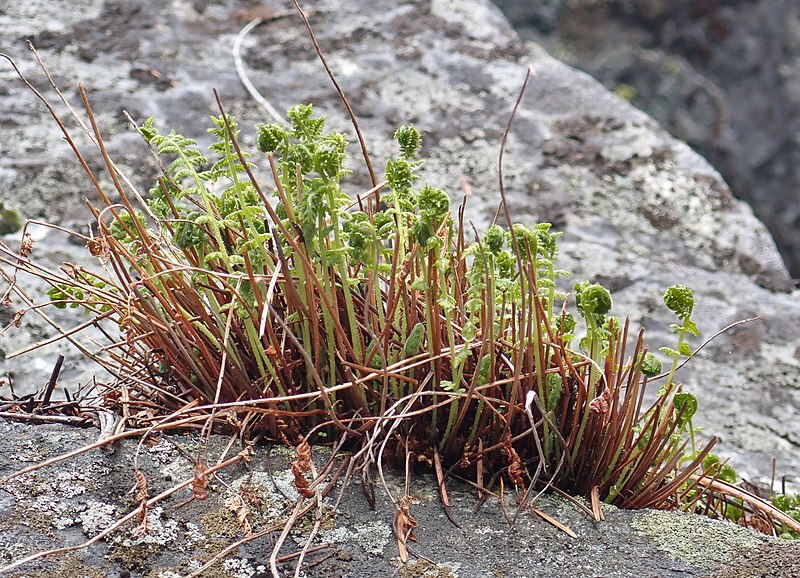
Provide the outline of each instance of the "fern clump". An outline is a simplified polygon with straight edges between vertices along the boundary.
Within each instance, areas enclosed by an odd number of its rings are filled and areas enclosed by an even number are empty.
[[[50,295],[58,305],[81,305],[114,321],[125,336],[123,354],[107,362],[138,400],[178,412],[185,404],[254,403],[263,409],[247,425],[248,434],[295,443],[336,439],[337,432],[364,439],[387,415],[399,420],[387,430],[386,455],[399,456],[409,450],[426,461],[438,456],[450,467],[503,474],[517,487],[546,484],[584,495],[596,488],[602,498],[627,506],[661,505],[672,496],[663,488],[686,485],[691,468],[676,471],[658,464],[699,464],[711,447],[697,448],[690,428],[691,452],[679,441],[691,424],[690,397],[671,386],[674,370],[654,406],[640,415],[636,401],[647,378],[660,372],[660,361],[646,350],[641,335],[630,343],[628,324],[610,315],[613,304],[610,292],[597,283],[574,283],[574,306],[559,280],[570,274],[558,268],[558,237],[549,224],[494,226],[469,242],[462,222],[454,220],[449,193],[419,179],[421,134],[410,124],[395,131],[398,155],[386,162],[385,182],[353,200],[341,187],[348,174],[345,136],[326,129],[309,104],[288,110],[289,126],[274,123],[257,126],[258,156],[240,150],[236,120],[226,114],[211,118],[214,143],[203,153],[194,140],[174,132],[160,133],[151,117],[138,130],[166,167],[143,207],[129,202],[107,208],[114,216],[100,230],[107,275],[77,277],[54,288]],[[684,333],[695,333],[688,290],[671,288],[665,303],[681,318],[679,347],[667,355],[686,355]],[[576,347],[576,314],[584,319],[584,330]],[[257,171],[273,182],[265,189]],[[665,452],[663,438],[676,439]],[[411,435],[414,450],[404,446]]]

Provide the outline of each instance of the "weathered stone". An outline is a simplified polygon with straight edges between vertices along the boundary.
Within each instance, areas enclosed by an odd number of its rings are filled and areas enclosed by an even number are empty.
[[[575,539],[529,512],[520,514],[511,528],[497,500],[489,498],[478,511],[473,489],[455,482],[448,484],[451,522],[440,503],[435,479],[425,473],[414,476],[409,489],[415,501],[410,512],[417,522],[417,541],[408,543],[414,554],[404,566],[400,561],[392,528],[395,512],[391,499],[402,497],[404,481],[401,473],[384,471],[388,495],[375,474],[376,509],[371,511],[356,479],[351,481],[337,510],[332,509],[341,487],[337,484],[324,501],[319,529],[310,546],[331,545],[306,557],[307,564],[323,561],[302,572],[307,578],[339,576],[359,577],[426,576],[445,578],[599,576],[621,578],[633,576],[684,577],[707,576],[729,567],[744,569],[736,577],[763,576],[764,565],[749,573],[746,564],[751,557],[773,566],[781,577],[795,575],[800,548],[727,523],[677,512],[627,511],[604,505],[605,522],[595,522],[572,502],[545,496],[535,507],[576,533]],[[256,447],[251,470],[241,465],[230,466],[208,482],[209,498],[194,501],[188,487],[148,510],[148,533],[137,536],[138,517],[94,545],[29,563],[7,572],[9,577],[58,576],[176,578],[197,570],[228,544],[243,538],[244,523],[237,520],[233,495],[247,498],[247,523],[255,534],[285,517],[298,497],[289,465],[295,452],[283,447]],[[136,510],[134,458],[147,481],[150,497],[192,477],[198,452],[205,454],[204,444],[195,436],[153,437],[140,446],[135,440],[116,443],[113,453],[96,450],[21,476],[0,485],[0,566],[45,549],[79,545],[108,528],[117,518]],[[59,426],[30,426],[0,421],[0,434],[8,451],[0,452],[0,477],[47,458],[92,443],[95,431]],[[271,544],[277,532],[248,542],[202,574],[216,578],[248,578],[268,575]],[[313,511],[298,520],[280,555],[299,551],[309,538],[316,519]],[[225,450],[228,439],[214,436],[210,440],[207,457],[211,466]],[[312,454],[320,471],[331,452],[321,448]],[[281,576],[293,575],[294,562],[279,564]],[[506,496],[506,515],[514,517],[514,500]]]
[[[587,72],[652,115],[672,133],[702,153],[723,174],[737,196],[749,202],[770,229],[794,278],[800,277],[800,141],[797,137],[800,120],[800,13],[797,2],[766,0],[757,1],[711,2],[649,0],[571,1],[526,2],[517,0],[496,0],[523,37],[540,42],[557,57]]]
[[[774,455],[779,473],[800,471],[799,440],[792,416],[800,405],[800,303],[768,232],[747,207],[734,199],[715,170],[687,146],[671,137],[649,117],[535,46],[525,46],[495,9],[483,1],[379,2],[354,1],[332,10],[314,2],[306,3],[321,45],[359,117],[375,166],[380,168],[392,152],[390,135],[398,125],[411,120],[424,133],[427,180],[458,198],[466,180],[472,191],[469,216],[479,230],[488,224],[498,202],[497,158],[501,136],[528,65],[536,69],[511,132],[503,168],[512,217],[528,223],[548,218],[562,231],[562,259],[577,277],[601,281],[615,292],[614,314],[627,315],[647,329],[652,350],[675,343],[667,328],[672,316],[660,303],[660,295],[673,282],[683,282],[696,290],[696,319],[705,336],[733,321],[759,314],[762,320],[739,327],[716,340],[677,376],[701,402],[696,424],[721,437],[719,452],[748,478],[768,480]],[[208,115],[216,113],[211,88],[218,88],[228,111],[237,114],[246,146],[254,141],[253,124],[269,120],[242,88],[229,51],[238,32],[260,9],[246,2],[188,3],[101,1],[86,4],[88,13],[31,0],[0,16],[2,43],[38,86],[44,85],[22,40],[31,35],[41,47],[40,54],[73,103],[78,103],[72,83],[84,82],[113,156],[145,190],[158,171],[120,113],[125,108],[139,121],[154,113],[160,126],[203,139]],[[93,193],[46,112],[3,64],[0,102],[2,202],[29,217],[48,218],[69,226],[83,226],[88,220],[79,198]],[[701,575],[702,571],[649,554],[630,533],[615,541],[593,532],[615,532],[617,513],[589,533],[585,551],[576,545],[561,553],[535,550],[551,541],[565,549],[570,542],[558,533],[484,542],[468,532],[454,555],[440,538],[455,532],[432,524],[442,518],[433,498],[431,509],[419,514],[421,551],[439,563],[461,561],[460,576],[484,576],[503,568],[506,576],[573,576],[571,564],[599,565],[598,575]],[[279,111],[299,102],[313,102],[334,128],[353,131],[296,15],[285,15],[253,29],[241,50],[252,83]],[[24,359],[2,360],[2,371],[17,371],[17,392],[45,384],[55,355],[51,350]],[[39,238],[36,256],[54,263],[75,259],[82,249],[50,231]],[[20,331],[7,331],[0,346],[7,353],[45,335],[45,327],[28,313]],[[91,499],[119,509],[121,496],[133,483],[127,461],[105,456],[97,467],[121,466],[129,480]],[[72,390],[93,370],[74,355],[60,382]],[[356,146],[351,147],[354,193],[369,186]],[[72,537],[46,528],[65,544],[82,539],[82,520],[64,528]],[[507,531],[496,511],[470,527]],[[350,575],[363,575],[363,564],[378,564],[354,548]],[[578,513],[553,505],[569,524],[581,524]],[[392,510],[382,509],[372,522],[391,523]],[[68,327],[84,319],[61,315],[57,320]],[[32,428],[27,435],[48,437],[51,429]],[[390,544],[380,567],[389,576]],[[463,520],[469,519],[469,498],[464,494]],[[543,565],[539,571],[526,569],[537,558]],[[46,536],[39,534],[31,544],[46,545]],[[599,553],[605,540],[618,545]],[[0,493],[8,508],[18,502]],[[263,547],[254,557],[263,563]],[[536,524],[524,516],[526,529]],[[77,510],[64,518],[79,519]],[[94,508],[94,519],[106,510]]]

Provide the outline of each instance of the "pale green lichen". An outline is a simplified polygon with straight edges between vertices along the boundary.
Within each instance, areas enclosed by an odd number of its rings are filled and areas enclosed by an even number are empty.
[[[730,523],[679,512],[649,511],[636,516],[631,525],[640,533],[653,539],[658,549],[676,559],[701,568],[714,568],[730,562],[743,550],[753,549],[768,540],[764,535],[756,534],[739,526]]]
[[[323,542],[346,543],[357,545],[366,553],[373,556],[380,556],[388,544],[392,534],[392,528],[384,521],[381,520],[362,524],[355,528],[341,527],[325,531],[320,533],[320,538]]]
[[[186,538],[180,531],[178,521],[174,519],[162,519],[164,511],[163,507],[159,506],[149,511],[147,517],[147,525],[148,531],[141,536],[124,538],[119,541],[119,545],[126,548],[144,545],[150,545],[162,547],[177,541],[179,537]]]
[[[260,506],[256,513],[266,520],[273,520],[280,516],[285,508],[299,498],[291,471],[285,470],[283,471],[276,471],[272,474],[265,472],[253,472],[240,477],[233,481],[230,485],[230,491],[225,499],[236,493],[253,497]]]
[[[93,537],[113,524],[116,520],[116,513],[117,509],[114,505],[92,500],[86,503],[86,509],[78,515],[84,533],[89,537]]]

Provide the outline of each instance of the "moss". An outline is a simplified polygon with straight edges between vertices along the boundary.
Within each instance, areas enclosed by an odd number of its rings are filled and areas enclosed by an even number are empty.
[[[18,232],[22,227],[23,221],[19,212],[5,207],[4,204],[0,203],[0,235],[3,235]]]
[[[36,510],[29,510],[17,508],[15,512],[15,516],[23,525],[44,535],[50,537],[54,537],[53,528],[55,524],[55,514]]]
[[[210,511],[200,517],[199,522],[206,536],[221,539],[237,537],[240,533],[239,525],[235,514],[227,508],[222,507]]]
[[[617,85],[614,90],[614,93],[618,96],[630,102],[631,102],[637,97],[638,93],[637,89],[633,86],[629,84],[622,83]]]
[[[323,503],[322,508],[322,516],[320,520],[320,531],[324,532],[328,532],[337,528],[338,526],[335,516],[335,512],[332,506]],[[309,535],[316,523],[317,510],[311,510],[304,516],[298,520],[293,529],[306,536]]]
[[[114,545],[106,557],[110,561],[118,564],[123,568],[127,570],[141,570],[146,568],[156,553],[156,548],[150,545],[140,545],[132,546]]]
[[[50,578],[53,576],[79,576],[82,578],[106,578],[106,574],[94,568],[88,566],[71,554],[66,554],[59,563],[56,570],[49,569],[32,572],[28,571],[9,575],[8,578]]]
[[[653,539],[659,549],[676,559],[701,568],[714,568],[731,562],[742,550],[755,548],[768,540],[765,536],[756,534],[730,523],[714,520],[699,516],[679,512],[651,511],[638,516],[633,520],[632,525],[638,532]]]
[[[401,578],[458,578],[458,575],[453,568],[445,564],[436,564],[429,561],[420,559],[409,562],[401,567],[398,574]]]

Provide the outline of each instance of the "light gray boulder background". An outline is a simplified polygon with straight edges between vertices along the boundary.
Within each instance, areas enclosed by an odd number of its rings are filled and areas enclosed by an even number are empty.
[[[361,0],[338,6],[304,2],[327,57],[357,113],[377,170],[394,151],[390,136],[398,125],[411,121],[424,133],[425,178],[460,200],[466,180],[472,192],[468,215],[480,231],[488,224],[498,202],[497,160],[500,138],[528,66],[536,69],[509,138],[504,173],[512,217],[523,222],[550,221],[562,232],[562,266],[575,272],[574,280],[589,279],[605,283],[615,294],[614,312],[646,328],[651,349],[675,343],[666,328],[673,319],[660,302],[665,287],[680,281],[695,289],[697,322],[704,336],[745,317],[761,317],[718,338],[679,374],[679,380],[700,399],[696,424],[720,438],[718,452],[749,480],[768,482],[774,457],[778,474],[800,474],[799,436],[795,418],[800,402],[800,300],[768,232],[747,206],[736,200],[714,167],[644,114],[587,76],[550,57],[540,47],[523,43],[495,7],[482,0],[398,2]],[[32,38],[52,74],[76,106],[75,82],[85,84],[112,156],[146,190],[157,174],[144,145],[123,119],[123,109],[140,121],[155,114],[158,126],[206,140],[207,116],[217,114],[211,90],[218,89],[227,108],[239,120],[245,144],[253,144],[255,123],[270,120],[247,93],[234,69],[231,48],[240,29],[254,17],[281,16],[253,30],[241,48],[251,82],[279,110],[308,101],[355,141],[341,105],[298,19],[285,3],[88,0],[77,2],[32,1],[5,5],[0,17],[0,49],[11,55],[38,86],[46,86],[24,41]],[[85,230],[88,215],[82,199],[94,195],[52,120],[6,65],[0,63],[0,201],[29,218],[45,219]],[[18,394],[43,386],[61,345],[21,359],[0,360],[2,371],[14,371]],[[77,260],[83,249],[49,232],[40,237],[34,255],[54,263]],[[5,333],[0,344],[4,354],[47,336],[47,328],[30,313],[20,329]],[[59,385],[73,390],[96,370],[71,353]],[[356,146],[351,144],[352,192],[366,189],[369,183]],[[81,316],[60,316],[62,323],[79,324]],[[2,312],[8,320],[14,308]]]
[[[591,0],[548,0],[542,1],[496,0],[523,37],[540,43],[557,58],[591,74],[609,88],[631,99],[634,105],[648,112],[668,130],[703,154],[722,174],[737,197],[747,200],[772,232],[794,278],[800,278],[800,90],[800,4],[791,0],[738,0],[722,2],[697,2],[693,0],[610,0],[602,2]]]

